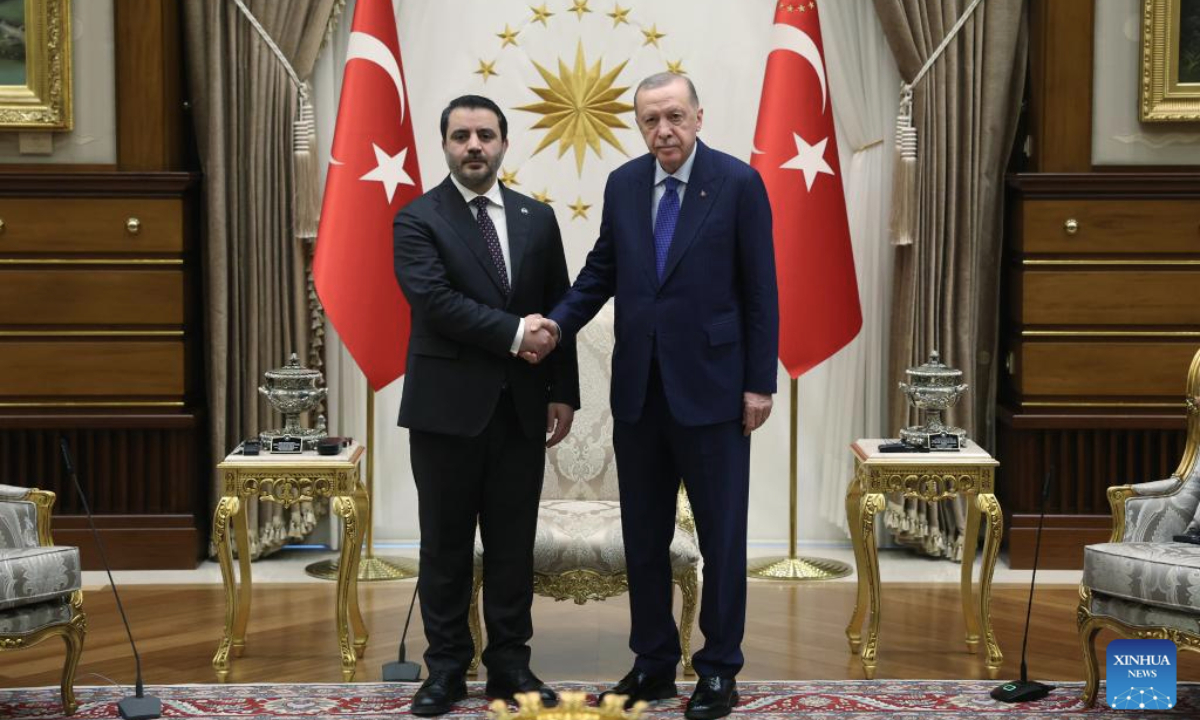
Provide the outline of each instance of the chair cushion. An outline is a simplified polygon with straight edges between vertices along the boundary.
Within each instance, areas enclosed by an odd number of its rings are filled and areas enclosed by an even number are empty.
[[[536,573],[554,575],[573,570],[587,570],[606,575],[624,573],[626,568],[620,520],[620,503],[615,501],[545,500],[539,504],[538,523],[534,552],[534,569]],[[700,555],[696,539],[691,533],[676,526],[670,549],[671,569],[677,574],[698,564]],[[482,562],[483,546],[477,537],[475,551],[476,563]]]
[[[19,549],[0,549],[0,610],[32,604],[67,595],[80,588],[81,580],[79,550],[75,547],[51,546]]]
[[[31,634],[49,626],[64,624],[70,621],[73,612],[69,601],[65,598],[57,598],[48,601],[0,611],[0,636],[17,636]]]
[[[1158,607],[1200,614],[1200,546],[1178,543],[1123,542],[1089,545],[1085,549],[1083,584],[1100,593]]]
[[[6,499],[0,503],[0,549],[26,548],[38,547],[37,524],[37,513],[36,506],[31,502]],[[0,486],[1,489],[9,486]]]
[[[1144,604],[1098,593],[1093,593],[1090,611],[1093,615],[1112,618],[1134,627],[1163,627],[1172,628],[1193,634],[1200,634],[1200,614]]]

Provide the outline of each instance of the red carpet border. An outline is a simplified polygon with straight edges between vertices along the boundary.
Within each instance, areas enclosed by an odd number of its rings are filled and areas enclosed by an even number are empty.
[[[858,680],[854,681],[740,681],[741,700],[733,716],[764,720],[803,718],[807,720],[963,720],[997,717],[1006,720],[1046,720],[1050,718],[1079,717],[1100,720],[1200,719],[1200,684],[1181,684],[1178,705],[1171,711],[1135,712],[1106,709],[1102,702],[1088,711],[1078,702],[1080,683],[1064,683],[1045,700],[1021,705],[1007,705],[991,700],[989,693],[996,683],[989,681]],[[376,683],[343,684],[256,684],[147,686],[146,692],[162,699],[165,718],[204,718],[236,720],[313,720],[317,719],[390,720],[407,715],[415,685]],[[58,688],[0,689],[0,718],[18,720],[61,720]],[[125,688],[79,686],[76,691],[79,708],[73,718],[83,720],[118,717],[116,702],[131,693]],[[448,718],[473,720],[489,717],[482,683],[471,683],[467,700]],[[680,682],[681,697],[653,705],[646,718],[680,718],[692,685]],[[594,683],[564,682],[551,684],[557,689],[595,693],[604,688]]]

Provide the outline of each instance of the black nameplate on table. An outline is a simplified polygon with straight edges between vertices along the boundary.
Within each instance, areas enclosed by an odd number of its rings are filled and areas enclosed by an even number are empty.
[[[303,450],[303,441],[300,437],[288,436],[284,436],[273,439],[270,450],[272,453],[287,454],[300,454]]]
[[[946,433],[941,433],[928,436],[929,450],[935,452],[955,452],[959,451],[959,437]]]

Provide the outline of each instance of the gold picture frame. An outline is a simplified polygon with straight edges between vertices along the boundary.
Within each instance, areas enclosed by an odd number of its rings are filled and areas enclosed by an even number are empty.
[[[0,130],[69,131],[73,126],[71,63],[70,0],[0,0]]]
[[[1200,122],[1200,0],[1143,0],[1142,57],[1140,119],[1144,122]]]

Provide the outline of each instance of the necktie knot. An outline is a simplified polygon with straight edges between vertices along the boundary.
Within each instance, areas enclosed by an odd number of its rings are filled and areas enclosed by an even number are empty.
[[[471,200],[470,203],[475,207],[478,212],[485,212],[489,202],[488,197],[480,195]]]
[[[674,176],[667,176],[664,181],[665,190],[669,193],[675,193],[678,187],[683,183]]]

